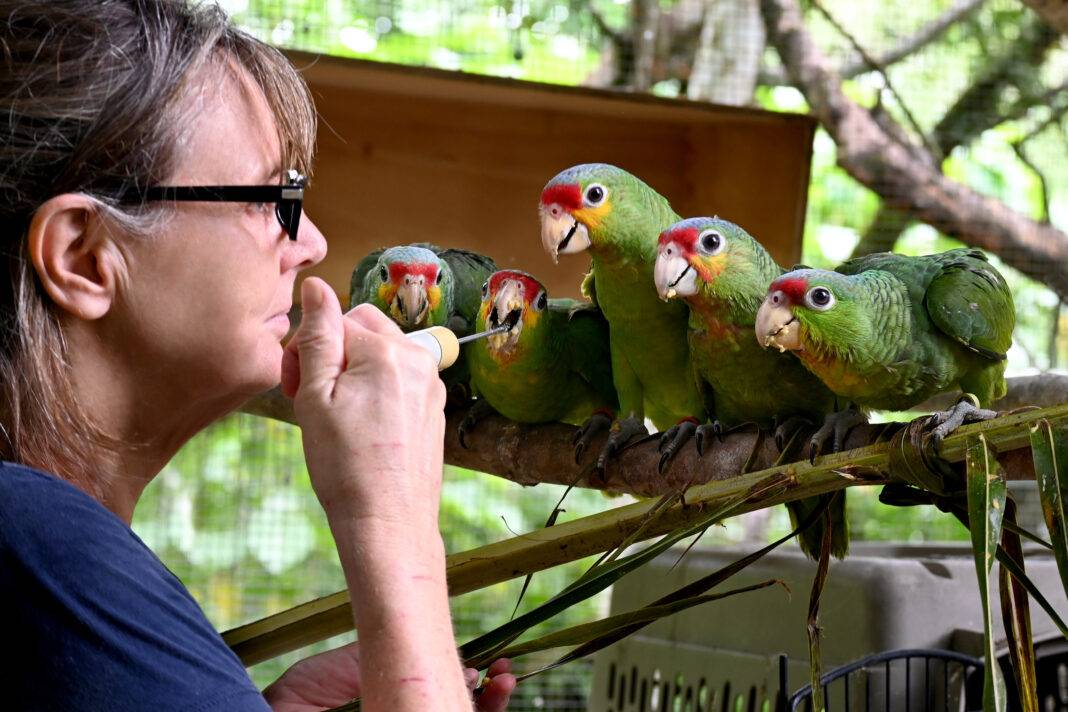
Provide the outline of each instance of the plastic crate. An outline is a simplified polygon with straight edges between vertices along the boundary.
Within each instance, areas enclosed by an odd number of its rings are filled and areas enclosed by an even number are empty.
[[[722,591],[772,578],[784,581],[793,593],[788,596],[778,586],[706,604],[654,624],[596,655],[589,710],[593,712],[773,710],[779,690],[779,656],[787,655],[788,695],[809,681],[806,611],[815,565],[795,549],[771,553],[719,587]],[[832,561],[820,608],[822,662],[825,670],[883,651],[907,648],[942,648],[980,656],[983,625],[972,554],[968,545],[897,545],[854,543],[846,561]],[[631,610],[751,552],[753,546],[692,551],[675,567],[681,550],[670,551],[624,579],[613,588],[612,613]],[[1027,572],[1057,611],[1068,613],[1068,606],[1052,556],[1043,549],[1027,550]],[[1031,602],[1032,630],[1036,643],[1058,639],[1060,634],[1043,611]],[[1063,662],[1046,665],[1050,675],[1065,674]],[[905,698],[894,698],[889,709],[904,709]],[[998,619],[998,640],[1004,650],[1004,634]],[[829,700],[829,707],[842,709],[844,701]],[[924,709],[922,701],[911,709]]]

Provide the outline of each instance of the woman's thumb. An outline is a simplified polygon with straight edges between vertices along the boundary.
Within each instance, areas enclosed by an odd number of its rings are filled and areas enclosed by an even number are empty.
[[[331,288],[321,279],[309,277],[301,284],[301,297],[302,319],[284,355],[282,371],[282,391],[293,396],[298,390],[328,397],[332,392],[337,379],[344,368],[344,329],[339,301]],[[299,378],[299,383],[293,383],[294,377]],[[299,363],[293,364],[294,356]]]

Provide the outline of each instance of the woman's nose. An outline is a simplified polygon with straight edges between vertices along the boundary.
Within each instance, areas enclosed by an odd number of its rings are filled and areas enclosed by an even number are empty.
[[[297,240],[293,241],[287,241],[287,254],[283,270],[294,269],[302,270],[315,265],[322,261],[327,252],[327,244],[324,236],[306,213],[302,213]]]

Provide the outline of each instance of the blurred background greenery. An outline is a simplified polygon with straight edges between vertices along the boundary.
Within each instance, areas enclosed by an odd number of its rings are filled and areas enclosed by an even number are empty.
[[[555,83],[597,85],[700,100],[729,101],[779,111],[807,111],[804,96],[783,79],[776,52],[764,46],[762,23],[752,21],[753,0],[490,0],[226,0],[221,3],[241,25],[266,41],[288,48]],[[906,105],[923,133],[939,137],[948,150],[940,165],[944,173],[1036,220],[1068,221],[1068,138],[1063,127],[1064,93],[1046,90],[1063,84],[1068,57],[1060,39],[1017,2],[1001,0],[916,3],[903,0],[829,0],[821,4],[872,56],[884,57],[954,10],[960,13],[936,38],[888,64],[886,72],[856,71],[842,83],[849,97],[902,122]],[[345,587],[331,538],[304,469],[299,432],[291,426],[246,415],[234,415],[208,428],[184,448],[147,490],[135,516],[134,528],[188,586],[221,631]],[[806,264],[833,267],[861,243],[922,255],[960,245],[935,229],[895,212],[836,165],[836,144],[822,129],[816,136],[803,251]],[[440,516],[448,552],[462,551],[540,527],[562,492],[557,486],[526,488],[501,479],[448,467]],[[1056,370],[1068,354],[1068,330],[1060,300],[1050,289],[999,263],[1017,298],[1018,322],[1009,362],[1010,375]],[[854,540],[924,541],[967,540],[967,533],[949,516],[928,508],[894,509],[879,505],[876,490],[856,488],[849,491],[849,514]],[[512,709],[584,709],[589,668],[581,663],[523,683]],[[457,636],[463,641],[509,618],[522,583],[515,580],[454,599]],[[718,10],[729,40],[716,46],[735,57],[753,56],[752,67],[723,70],[716,90],[701,89],[693,59],[701,41],[693,33]],[[699,545],[768,540],[789,531],[785,509],[776,508],[730,521],[704,537]],[[656,11],[661,46],[652,70],[641,76],[626,62],[627,39],[640,31],[643,14]],[[806,25],[825,52],[844,67],[858,60],[850,42],[813,5],[804,5]],[[550,596],[583,570],[580,562],[537,575],[523,604],[528,607]],[[578,517],[624,502],[577,490],[568,497],[562,519]],[[306,651],[257,665],[251,674],[263,686]],[[562,625],[592,618],[607,609],[606,595],[569,611]],[[964,111],[958,101],[971,90],[986,100]],[[737,78],[742,90],[719,91]],[[947,117],[958,121],[953,132],[945,128]],[[900,95],[886,91],[889,78]],[[343,635],[316,649],[351,638]]]

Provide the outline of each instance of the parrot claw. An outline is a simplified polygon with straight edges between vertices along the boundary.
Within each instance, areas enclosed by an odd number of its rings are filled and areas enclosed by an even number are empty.
[[[597,459],[596,468],[603,475],[611,458],[618,454],[631,439],[640,434],[648,435],[643,419],[631,416],[624,419],[614,421],[609,431],[609,437]]]
[[[825,452],[828,438],[832,441],[830,452],[839,452],[843,449],[847,435],[854,427],[868,422],[865,414],[861,412],[855,404],[851,403],[847,409],[827,414],[822,425],[810,439],[809,456],[810,464],[814,463],[815,459]]]
[[[773,425],[775,442],[778,452],[782,453],[787,444],[794,438],[799,430],[806,425],[810,426],[813,424],[808,419],[800,416],[790,416],[780,423],[778,421],[778,417],[774,418]]]
[[[699,456],[703,457],[710,442],[711,437],[714,436],[719,443],[724,442],[724,434],[725,430],[719,421],[715,420],[712,424],[705,424],[697,427],[695,435],[695,443]]]
[[[660,437],[658,451],[662,453],[658,464],[658,473],[663,474],[667,466],[684,444],[693,437],[699,426],[695,419],[684,419],[664,432]]]
[[[947,410],[933,413],[929,418],[927,426],[931,428],[930,435],[932,448],[937,452],[942,440],[962,425],[969,422],[978,422],[995,418],[999,415],[996,411],[980,408],[977,397],[966,392],[955,405]]]
[[[572,440],[574,447],[574,456],[576,465],[580,464],[583,456],[591,441],[603,431],[609,430],[612,423],[612,417],[604,412],[599,411],[593,413],[576,432]]]
[[[458,436],[459,444],[465,449],[469,449],[467,442],[467,436],[473,432],[478,422],[488,415],[495,412],[491,406],[483,399],[479,398],[474,401],[473,405],[469,408],[458,429]]]

